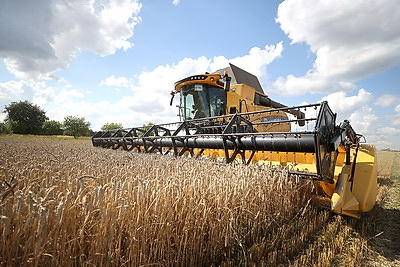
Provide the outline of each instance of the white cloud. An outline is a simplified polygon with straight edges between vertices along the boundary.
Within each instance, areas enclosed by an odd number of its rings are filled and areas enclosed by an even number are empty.
[[[328,101],[329,106],[332,108],[333,112],[337,113],[337,123],[339,123],[346,119],[349,120],[352,126],[356,132],[367,136],[370,134],[374,134],[375,130],[373,126],[376,121],[377,121],[377,117],[372,109],[369,105],[369,103],[372,99],[372,94],[368,92],[364,89],[360,89],[357,95],[352,96],[348,96],[346,92],[340,92],[334,93],[322,98],[322,101]]]
[[[400,134],[400,128],[392,127],[388,126],[384,126],[382,127],[377,127],[375,135],[371,135],[368,139],[368,141],[373,141],[370,143],[372,143],[378,147],[378,149],[388,148],[393,149],[400,149],[400,145],[398,141],[398,137]]]
[[[394,110],[398,113],[400,113],[400,104],[396,106]]]
[[[399,104],[394,108],[395,114],[392,119],[392,125],[396,126],[400,126],[400,104]]]
[[[117,78],[108,78],[101,83],[105,85],[117,86],[118,80],[131,82],[132,95],[125,96],[115,104],[119,107],[124,107],[130,115],[129,120],[123,123],[128,126],[134,126],[141,125],[150,121],[156,123],[165,123],[178,121],[176,104],[178,104],[178,96],[172,106],[169,106],[171,96],[169,93],[173,88],[173,84],[177,81],[188,76],[208,72],[212,72],[222,68],[227,67],[230,62],[256,75],[261,76],[265,73],[266,66],[276,58],[280,56],[282,51],[282,43],[279,43],[275,46],[266,46],[262,48],[255,47],[249,50],[249,54],[239,57],[228,59],[222,56],[217,56],[211,59],[204,57],[200,57],[196,59],[186,58],[175,64],[169,65],[161,65],[151,71],[143,72],[133,79],[121,77]],[[120,87],[125,86],[126,88],[126,83],[121,83]]]
[[[397,125],[400,125],[400,103],[398,106],[398,117],[396,114],[392,119],[386,120],[377,116],[370,104],[371,104],[373,98],[372,94],[368,92],[364,89],[360,89],[356,95],[349,95],[345,92],[340,92],[334,93],[322,98],[321,101],[327,101],[333,112],[337,113],[337,123],[339,123],[346,119],[349,120],[353,128],[357,133],[365,136],[367,142],[376,146],[380,149],[385,148],[400,149],[400,145],[397,139],[400,133],[400,129],[396,126],[396,117],[399,123]]]
[[[229,62],[255,75],[259,78],[261,82],[265,80],[266,70],[266,66],[276,59],[280,57],[283,50],[283,45],[281,41],[275,45],[266,45],[264,48],[254,47],[250,49],[248,54],[244,56],[237,57],[232,59],[228,59],[223,56],[214,56],[207,68],[207,70],[212,72],[222,68],[228,67]]]
[[[48,99],[52,98],[54,94],[54,90],[52,87],[48,87],[44,81],[38,82],[21,80],[19,81],[11,81],[0,83],[0,104],[8,105],[11,102],[16,102],[22,99],[30,99],[36,104],[40,105],[45,103],[47,98]]]
[[[259,78],[261,82],[266,79],[265,74],[266,76],[266,66],[276,59],[276,58],[280,57],[283,51],[283,46],[282,42],[280,42],[274,46],[275,45],[267,45],[262,49],[258,47],[254,47],[250,49],[249,54],[242,57],[237,57],[230,60],[231,63],[238,66],[247,71],[255,75]]]
[[[393,95],[389,94],[385,94],[381,96],[380,96],[374,104],[378,106],[385,107],[387,107],[395,104],[400,102],[400,98],[397,97]]]
[[[98,130],[105,122],[119,122],[128,127],[139,126],[150,121],[154,123],[164,123],[178,121],[176,105],[179,101],[177,96],[173,105],[169,106],[171,97],[170,93],[175,82],[188,76],[207,72],[212,72],[220,68],[226,67],[230,62],[257,75],[265,73],[266,66],[281,54],[283,44],[279,43],[275,46],[266,46],[262,48],[252,48],[247,55],[230,59],[221,56],[212,58],[200,57],[196,59],[185,58],[175,64],[161,65],[151,71],[143,72],[133,78],[111,76],[101,81],[99,85],[121,88],[131,88],[131,93],[114,102],[107,101],[95,102],[90,101],[90,92],[84,92],[63,81],[59,81],[57,87],[48,86],[45,81],[39,82],[28,81],[10,82],[0,85],[0,89],[7,86],[8,90],[15,92],[12,98],[5,98],[5,94],[0,94],[0,104],[7,104],[15,99],[26,99],[37,104],[47,112],[47,116],[53,119],[62,121],[66,115],[75,115],[82,116],[92,123],[93,129]]]
[[[278,95],[295,96],[304,94],[308,92],[317,93],[332,93],[340,91],[353,91],[356,87],[353,83],[347,82],[338,82],[327,79],[324,77],[316,74],[310,71],[306,76],[301,77],[297,77],[293,75],[289,75],[285,78],[280,76],[273,84],[272,90]]]
[[[382,127],[378,129],[378,133],[382,135],[400,135],[400,129],[392,127]]]
[[[65,115],[72,115],[68,112],[73,112],[73,114],[78,114],[81,109],[86,108],[90,109],[90,103],[84,104],[80,103],[85,96],[83,92],[77,89],[71,87],[72,85],[63,83],[64,81],[60,82],[56,87],[50,86],[44,81],[34,82],[36,81],[21,80],[19,81],[9,81],[4,83],[0,83],[0,106],[3,107],[10,104],[12,102],[17,102],[23,100],[29,101],[39,106],[47,112],[47,116],[53,119],[62,121]],[[73,109],[69,109],[68,106],[74,104]],[[0,119],[4,120],[5,116],[1,116]]]
[[[357,95],[351,96],[347,96],[347,92],[340,92],[334,93],[322,98],[322,100],[324,100],[328,101],[330,106],[334,108],[337,112],[348,115],[350,111],[351,112],[358,109],[372,100],[372,94],[368,92],[364,89],[360,89]]]
[[[112,54],[119,49],[127,50],[133,45],[128,40],[133,34],[134,27],[140,20],[139,13],[142,5],[136,0],[122,0],[108,1],[102,0],[82,1],[78,0],[62,1],[52,1],[42,0],[25,2],[10,0],[3,0],[0,14],[0,55],[4,60],[7,69],[17,77],[24,79],[50,78],[52,72],[66,67],[79,51],[86,50],[104,56]]]
[[[101,81],[100,85],[103,85],[113,87],[122,87],[126,88],[130,86],[130,81],[125,77],[116,77],[113,75]]]
[[[282,42],[276,45],[266,46],[263,48],[254,47],[250,49],[248,54],[238,58],[228,59],[222,56],[217,56],[211,59],[204,57],[200,57],[196,59],[186,58],[175,64],[169,65],[161,65],[151,71],[143,72],[134,79],[123,78],[123,77],[118,78],[124,81],[130,81],[133,94],[122,98],[116,105],[127,108],[138,120],[139,125],[151,121],[156,123],[177,121],[177,109],[174,105],[178,104],[176,97],[172,107],[169,106],[171,97],[169,93],[173,88],[173,84],[177,81],[188,76],[208,72],[212,72],[222,68],[227,67],[229,62],[234,64],[258,76],[262,76],[265,72],[266,66],[282,54]],[[112,82],[117,79],[109,77]],[[106,80],[101,82],[105,84]],[[111,84],[116,85],[117,82]]]
[[[6,115],[3,111],[4,107],[12,102],[18,102],[19,99],[28,99],[32,98],[33,95],[28,85],[23,81],[15,81],[11,80],[11,81],[0,83],[0,121],[3,121],[5,119]]]
[[[377,132],[378,133],[370,135],[367,139],[368,143],[372,144],[378,148],[376,149],[383,149],[387,148],[396,149],[400,149],[400,145],[398,144],[398,140],[396,140],[396,136],[386,135],[388,134],[383,133],[381,134]]]
[[[306,92],[331,93],[337,91],[350,91],[354,89],[352,83],[363,78],[400,64],[400,28],[396,25],[400,25],[400,7],[396,0],[368,1],[361,0],[343,1],[286,0],[279,5],[277,20],[282,29],[294,43],[305,43],[309,45],[311,50],[316,56],[313,68],[303,77],[288,76],[279,78],[274,84],[275,92],[288,95],[298,95]]]
[[[180,4],[180,0],[173,0],[173,5],[177,6],[178,5]]]
[[[9,82],[1,83],[0,84],[0,99],[11,100],[15,98],[15,96],[19,96],[23,94],[25,92],[24,87],[24,82],[20,81],[7,81]]]

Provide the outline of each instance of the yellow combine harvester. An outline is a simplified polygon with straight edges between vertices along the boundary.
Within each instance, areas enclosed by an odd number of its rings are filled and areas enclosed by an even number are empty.
[[[182,122],[154,125],[150,127],[138,127],[108,131],[100,131],[92,137],[93,146],[150,153],[172,154],[176,156],[189,155],[193,157],[207,156],[216,159],[222,159],[228,163],[239,160],[247,164],[254,162],[270,164],[272,166],[282,166],[291,174],[312,179],[331,200],[331,209],[337,213],[359,218],[362,212],[370,211],[375,204],[377,187],[376,153],[374,145],[361,144],[363,136],[356,134],[347,120],[336,126],[336,115],[329,107],[327,102],[289,107],[269,99],[261,87],[257,77],[231,64],[228,67],[211,74],[194,75],[176,82],[172,92],[171,105],[176,94],[180,94],[179,115]],[[316,114],[310,116],[305,114]]]

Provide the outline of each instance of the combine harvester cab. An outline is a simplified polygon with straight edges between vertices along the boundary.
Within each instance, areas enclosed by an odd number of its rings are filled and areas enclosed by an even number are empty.
[[[230,66],[215,73],[190,76],[175,83],[175,87],[171,94],[171,105],[176,94],[180,95],[179,114],[181,121],[173,123],[154,125],[150,127],[137,127],[108,131],[100,131],[92,137],[93,146],[149,153],[171,154],[175,156],[208,157],[223,160],[228,163],[239,160],[246,164],[253,163],[261,163],[284,168],[289,174],[311,179],[323,190],[323,195],[330,198],[331,209],[337,213],[359,218],[362,212],[366,212],[372,209],[376,201],[377,187],[376,152],[374,146],[361,143],[364,139],[362,135],[356,134],[348,120],[336,125],[336,116],[326,102],[289,107],[272,100],[265,95],[256,76],[255,76],[231,64]]]

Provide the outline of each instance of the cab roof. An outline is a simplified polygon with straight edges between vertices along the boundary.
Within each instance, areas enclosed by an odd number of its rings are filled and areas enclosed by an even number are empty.
[[[225,68],[218,70],[212,74],[219,74],[223,76],[225,71],[227,71],[229,76],[232,78],[231,82],[231,86],[233,84],[244,84],[253,87],[256,91],[260,93],[265,94],[263,90],[257,77],[254,75],[230,63],[229,62],[229,66]]]

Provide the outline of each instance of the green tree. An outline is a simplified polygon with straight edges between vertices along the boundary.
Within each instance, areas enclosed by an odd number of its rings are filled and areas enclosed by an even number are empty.
[[[5,123],[1,122],[0,125],[0,135],[3,135],[12,134],[12,127],[13,121],[9,121]]]
[[[101,128],[102,131],[106,131],[110,130],[121,129],[123,128],[123,125],[120,123],[105,123]]]
[[[142,128],[147,131],[148,130],[152,127],[150,126],[156,125],[154,123],[150,122],[146,123],[148,124],[143,124]]]
[[[66,116],[63,123],[64,129],[64,134],[74,136],[74,138],[77,138],[81,136],[88,136],[90,135],[90,131],[89,126],[90,128],[90,122],[88,122],[82,117],[70,116]]]
[[[61,135],[63,134],[62,123],[59,122],[54,120],[49,120],[51,121],[45,121],[42,126],[42,134],[47,135]]]
[[[21,101],[19,102],[13,102],[9,105],[5,106],[4,113],[8,113],[6,117],[5,122],[11,122],[12,129],[13,133],[20,134],[39,134],[43,123],[48,120],[48,118],[43,110],[38,106],[27,101]]]

